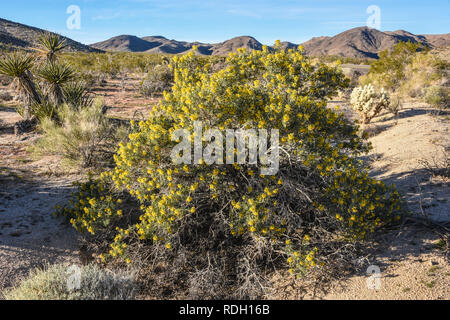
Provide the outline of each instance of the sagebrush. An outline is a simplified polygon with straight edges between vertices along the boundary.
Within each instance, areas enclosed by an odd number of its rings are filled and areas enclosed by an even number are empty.
[[[91,265],[76,267],[79,271],[80,279],[79,288],[69,286],[69,278],[73,273],[68,265],[57,265],[49,266],[43,269],[37,269],[31,272],[29,276],[18,284],[15,288],[3,292],[4,297],[8,300],[130,300],[136,297],[138,290],[137,286],[132,274],[124,272],[115,272],[103,269],[95,265]]]

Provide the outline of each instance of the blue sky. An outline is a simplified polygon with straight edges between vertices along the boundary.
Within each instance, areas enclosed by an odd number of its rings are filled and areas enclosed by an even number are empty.
[[[370,14],[365,11],[369,5],[377,5],[381,11],[381,30],[392,31],[402,29],[418,34],[450,33],[450,0],[396,0],[342,0],[231,0],[227,1],[209,0],[41,0],[3,0],[0,9],[0,17],[60,33],[73,39],[87,44],[103,40],[121,34],[130,34],[139,36],[160,35],[177,40],[209,42],[220,42],[235,36],[249,35],[254,37],[264,44],[271,44],[277,39],[300,43],[315,36],[334,35],[350,28],[365,25]],[[70,15],[65,12],[70,5],[77,5],[81,10],[81,28],[77,30],[69,30],[66,26],[66,21]]]

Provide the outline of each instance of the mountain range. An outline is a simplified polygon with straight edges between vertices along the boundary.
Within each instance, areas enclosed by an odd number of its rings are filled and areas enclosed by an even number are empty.
[[[307,54],[315,56],[329,55],[333,55],[358,58],[378,58],[378,54],[383,50],[391,48],[397,43],[401,41],[411,41],[417,43],[422,43],[431,48],[450,45],[450,34],[434,35],[416,35],[406,31],[402,30],[391,32],[388,31],[384,32],[366,27],[358,27],[346,31],[332,37],[325,36],[321,37],[313,38],[307,42],[301,43],[304,47]],[[247,36],[236,37],[220,43],[214,44],[170,40],[161,36],[155,36],[139,38],[131,35],[122,35],[97,43],[91,44],[92,47],[106,51],[131,52],[142,52],[176,54],[187,52],[196,44],[200,53],[206,55],[225,55],[239,48],[255,49],[260,50],[263,45],[253,37]],[[301,44],[296,44],[291,42],[282,42],[282,47],[287,49],[298,47]]]
[[[384,32],[366,27],[358,27],[343,32],[331,37],[329,36],[317,37],[303,43],[306,53],[313,56],[332,55],[359,58],[378,58],[378,54],[382,51],[390,48],[400,41],[410,41],[423,44],[432,48],[450,45],[450,33],[437,35],[416,35],[403,30]],[[114,52],[139,52],[173,54],[187,53],[194,45],[198,47],[199,53],[205,55],[226,55],[240,48],[245,48],[255,50],[261,50],[263,46],[259,41],[250,36],[239,36],[220,43],[211,44],[207,43],[179,41],[168,39],[162,36],[149,36],[140,38],[132,35],[120,35],[98,43],[86,45],[65,37],[68,51],[99,52],[109,51]],[[44,30],[0,18],[0,48],[11,47],[28,49],[36,46],[38,37]],[[286,49],[297,47],[299,44],[284,41],[280,44]]]
[[[14,22],[0,18],[0,48],[6,48],[11,47],[25,49],[29,49],[37,46],[39,36],[46,31],[45,30]],[[101,52],[101,50],[88,46],[65,37],[61,36],[62,38],[66,40],[67,49],[68,51],[95,52]]]

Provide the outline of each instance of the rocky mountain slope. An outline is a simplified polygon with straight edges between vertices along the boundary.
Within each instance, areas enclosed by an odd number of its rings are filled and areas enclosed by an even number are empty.
[[[409,32],[402,30],[391,32],[383,32],[366,27],[360,27],[348,30],[332,37],[320,37],[311,39],[303,44],[307,53],[314,56],[327,55],[335,55],[360,58],[377,58],[379,53],[384,50],[392,48],[397,43],[401,41],[409,41],[422,43],[430,47],[436,47],[450,45],[450,34],[434,35],[415,35]]]
[[[10,47],[15,48],[28,49],[36,47],[38,38],[45,30],[37,28],[14,22],[0,18],[0,48],[6,48]],[[68,46],[66,50],[71,51],[94,52],[100,52],[100,50],[91,47],[80,43],[65,37],[61,37],[65,39]]]

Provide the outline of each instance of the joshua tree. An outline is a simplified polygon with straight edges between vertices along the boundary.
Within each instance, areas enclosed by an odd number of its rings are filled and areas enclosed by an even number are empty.
[[[42,56],[44,56],[49,63],[54,63],[57,59],[57,54],[61,52],[65,48],[67,47],[65,39],[61,39],[59,35],[47,32],[39,37],[38,41],[40,48],[33,48]]]
[[[47,82],[47,93],[52,102],[56,105],[60,104],[64,101],[63,86],[65,84],[73,79],[75,75],[74,71],[66,64],[60,64],[52,62],[49,62],[42,67],[38,72],[38,76]]]
[[[31,114],[30,109],[30,105],[34,103],[41,103],[41,98],[34,83],[32,74],[30,70],[33,66],[33,56],[21,53],[15,52],[8,55],[2,60],[0,60],[0,73],[14,78],[12,85],[14,86],[22,99],[24,103],[24,107],[22,116],[26,119],[30,118]]]
[[[74,109],[81,109],[85,107],[92,106],[93,100],[88,89],[84,83],[79,81],[71,81],[62,87],[64,97],[64,101]]]

